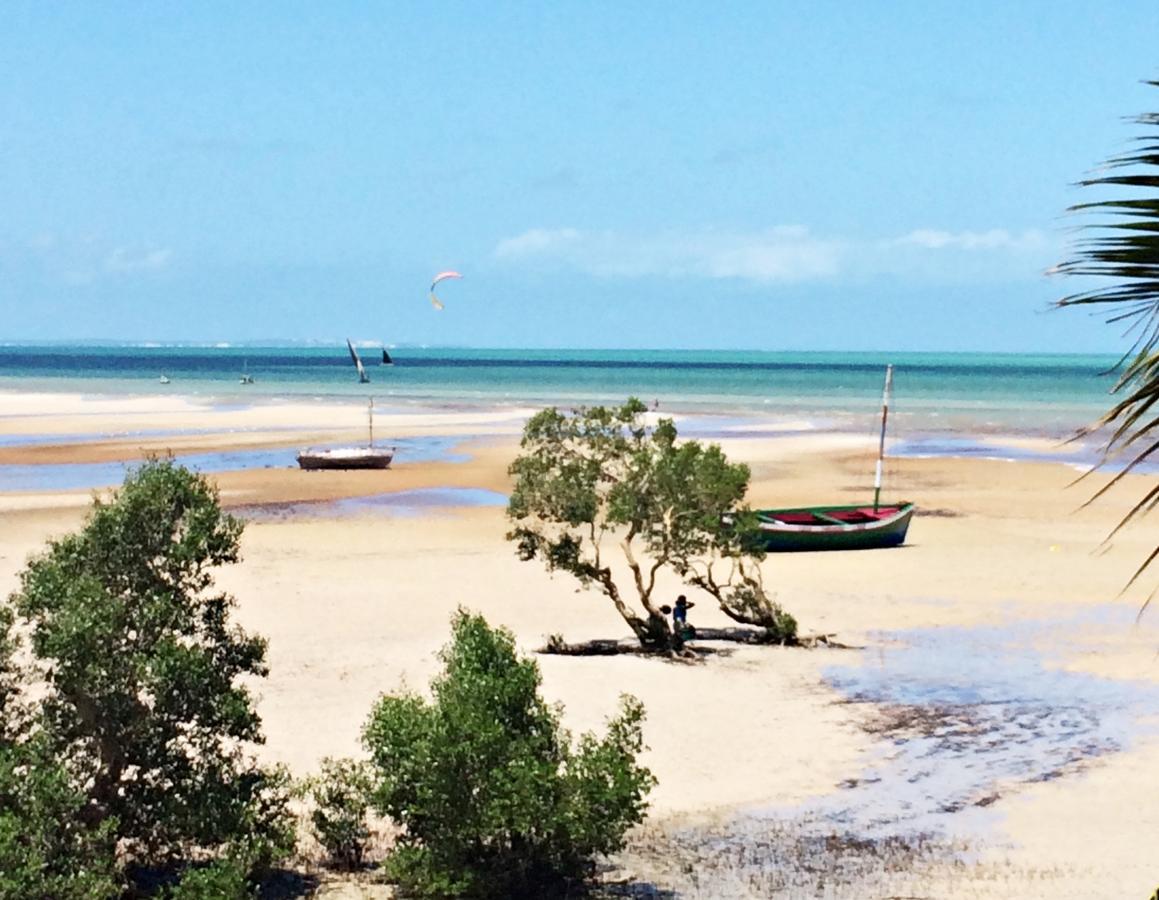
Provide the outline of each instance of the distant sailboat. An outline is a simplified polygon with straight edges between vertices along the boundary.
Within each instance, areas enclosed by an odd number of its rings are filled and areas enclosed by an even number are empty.
[[[388,352],[385,347],[382,350],[382,358],[381,365],[388,366],[394,364],[393,360]]]
[[[349,338],[347,338],[347,345],[350,355],[357,368],[360,383],[368,383],[370,380],[364,368],[361,360]]]
[[[166,375],[162,373],[159,379],[159,384],[166,385],[171,383],[170,380]]]
[[[243,360],[243,372],[239,379],[239,383],[244,385],[249,384],[254,384],[254,377],[248,373],[248,360]]]

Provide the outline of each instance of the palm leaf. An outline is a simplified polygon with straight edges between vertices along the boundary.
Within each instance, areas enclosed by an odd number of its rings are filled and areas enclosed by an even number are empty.
[[[1125,335],[1133,342],[1114,369],[1120,374],[1111,392],[1119,397],[1096,423],[1080,431],[1076,437],[1100,431],[1107,435],[1097,467],[1124,459],[1120,471],[1089,498],[1086,505],[1099,498],[1150,459],[1159,457],[1159,228],[1159,112],[1139,115],[1130,120],[1145,130],[1129,151],[1108,159],[1096,174],[1078,181],[1078,186],[1116,192],[1114,196],[1071,205],[1067,212],[1091,218],[1080,227],[1080,237],[1071,245],[1071,257],[1051,270],[1068,277],[1099,278],[1098,286],[1071,293],[1057,301],[1058,307],[1104,307],[1109,324],[1127,324]],[[1159,485],[1155,485],[1126,514],[1106,538],[1110,541],[1123,527],[1159,507]],[[1123,588],[1125,592],[1159,559],[1158,546],[1142,562]],[[1141,615],[1150,603],[1153,591],[1140,609]],[[1149,85],[1159,87],[1159,81],[1147,81]]]

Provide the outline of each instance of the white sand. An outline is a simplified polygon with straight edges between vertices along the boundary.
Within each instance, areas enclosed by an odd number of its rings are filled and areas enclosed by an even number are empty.
[[[376,695],[404,684],[421,690],[438,666],[433,655],[446,640],[448,618],[460,603],[511,629],[529,652],[555,631],[572,640],[626,635],[623,625],[603,597],[516,559],[506,541],[502,508],[253,523],[243,536],[244,562],[221,574],[220,583],[237,595],[239,620],[269,638],[271,676],[257,687],[268,741],[263,754],[306,774],[323,756],[358,752],[360,728]],[[778,555],[765,562],[765,579],[806,631],[834,632],[849,643],[873,643],[876,632],[1060,618],[1111,603],[1139,604],[1146,590],[1113,599],[1156,538],[1154,523],[1127,530],[1106,553],[1093,552],[1118,518],[1152,481],[1137,476],[1092,509],[1077,509],[1099,480],[1068,490],[1073,474],[1065,465],[912,458],[891,461],[893,496],[902,495],[941,515],[915,518],[906,548],[885,552]],[[654,820],[710,817],[749,807],[782,808],[835,791],[842,780],[859,776],[878,743],[860,728],[864,710],[842,704],[822,677],[827,666],[857,658],[846,652],[743,647],[695,666],[629,657],[540,657],[545,694],[566,705],[566,722],[576,731],[599,727],[622,691],[638,695],[647,707],[648,762],[660,780],[652,802]],[[1159,755],[1156,744],[1145,742],[1091,762],[1085,772],[1030,786],[1011,784],[1001,800],[993,847],[978,865],[1002,865],[1014,883],[994,882],[996,893],[983,892],[979,874],[961,896],[1143,896],[1159,882],[1159,818],[1152,805]],[[242,412],[209,410],[179,398],[116,400],[6,394],[0,397],[0,424],[12,434],[116,433],[145,428],[213,429],[197,446],[279,445],[312,428],[341,430],[356,407],[277,404]],[[505,490],[518,427],[514,412],[399,415],[380,425],[398,434],[499,434],[474,448],[472,462],[401,465],[385,473],[304,473],[287,468],[216,475],[227,504],[314,500],[423,487],[461,486]],[[729,455],[751,462],[755,506],[842,502],[866,487],[866,438],[826,434],[781,436],[725,440]],[[79,524],[88,491],[0,496],[0,591],[11,591],[25,559],[47,538]],[[1058,666],[1111,678],[1159,681],[1159,617],[1157,610],[1135,627],[1053,646]],[[166,439],[70,445],[65,458],[90,462],[166,445]],[[59,448],[9,447],[0,462],[61,462]],[[729,624],[703,600],[692,618],[700,626]],[[941,886],[967,884],[964,874],[947,872]],[[1153,885],[1140,874],[1147,859],[1153,862]],[[1054,893],[1069,883],[1089,893]],[[661,593],[674,596],[679,586],[668,581]]]

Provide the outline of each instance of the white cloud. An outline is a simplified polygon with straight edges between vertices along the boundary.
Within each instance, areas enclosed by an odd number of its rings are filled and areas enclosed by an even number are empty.
[[[587,232],[573,228],[533,229],[497,243],[493,256],[507,262],[567,267],[602,277],[688,277],[719,280],[735,279],[757,283],[786,283],[884,275],[936,279],[993,277],[1001,273],[1037,277],[1055,246],[1042,232],[1033,229],[1014,234],[1002,228],[982,232],[918,229],[898,237],[863,239],[816,235],[803,226],[785,225],[751,233],[710,231],[642,236],[609,231]]]
[[[697,240],[689,247],[697,273],[718,279],[734,278],[762,282],[802,281],[828,277],[837,273],[842,250],[840,242],[813,237],[805,228],[797,226],[782,226],[754,235],[733,235],[711,236]]]
[[[117,247],[104,259],[104,269],[111,273],[130,273],[144,271],[159,270],[168,265],[172,256],[171,250],[164,248],[137,250],[121,247]]]
[[[580,237],[580,232],[575,229],[565,228],[556,230],[542,229],[532,229],[512,238],[500,241],[493,254],[499,258],[518,258],[555,251]]]
[[[1016,235],[1004,229],[994,229],[984,232],[965,231],[956,233],[942,230],[928,229],[917,229],[895,240],[897,245],[910,245],[931,249],[991,250],[995,249],[1030,250],[1046,247],[1047,242],[1042,232],[1031,229]]]
[[[46,232],[18,240],[0,243],[0,267],[34,277],[76,286],[92,284],[102,279],[123,277],[159,271],[169,266],[174,257],[171,249],[146,244],[118,245],[92,234]]]
[[[716,279],[737,278],[762,282],[803,280],[834,274],[839,249],[834,243],[813,238],[804,227],[784,226],[751,235],[709,232],[692,235],[666,234],[652,237],[626,236],[611,232],[581,232],[573,228],[532,230],[499,242],[493,254],[499,259],[561,263],[603,277],[699,277]]]

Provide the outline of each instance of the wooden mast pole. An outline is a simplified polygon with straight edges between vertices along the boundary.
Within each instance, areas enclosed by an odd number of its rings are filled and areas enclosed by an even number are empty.
[[[879,442],[879,451],[876,464],[874,486],[875,490],[874,497],[874,512],[878,511],[882,478],[885,439],[889,404],[892,388],[893,367],[890,363],[887,368],[883,393],[882,418]]]

